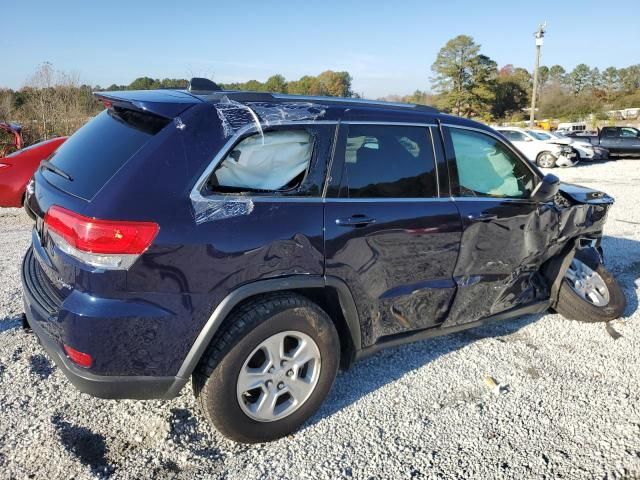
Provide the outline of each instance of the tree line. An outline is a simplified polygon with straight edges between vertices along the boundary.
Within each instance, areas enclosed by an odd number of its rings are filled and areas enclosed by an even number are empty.
[[[388,95],[382,99],[436,106],[443,111],[487,121],[518,121],[527,118],[525,110],[530,104],[532,89],[532,75],[529,70],[509,64],[499,67],[495,61],[481,52],[481,47],[470,36],[459,35],[446,43],[440,50],[431,68],[433,75],[430,79],[434,91],[418,90],[409,95]],[[25,144],[58,135],[69,135],[102,109],[101,105],[92,98],[92,90],[139,90],[163,88],[183,89],[188,86],[188,79],[171,78],[157,79],[146,76],[137,78],[127,85],[93,86],[80,83],[78,76],[57,70],[49,63],[43,63],[27,80],[24,87],[18,90],[0,89],[0,121],[16,121],[24,125]],[[581,63],[569,72],[560,65],[542,66],[539,71],[537,118],[553,118],[574,121],[592,114],[603,120],[607,110],[640,107],[640,63],[624,68],[609,67],[602,71]],[[220,84],[223,89],[325,96],[357,97],[352,88],[352,77],[348,72],[327,70],[316,76],[307,75],[295,80],[288,80],[282,75],[275,73],[263,82],[257,80]]]
[[[95,101],[91,91],[143,90],[152,89],[185,89],[188,85],[190,80],[172,78],[156,79],[146,76],[137,78],[127,85],[112,84],[106,88],[81,84],[78,76],[55,69],[51,63],[45,62],[27,80],[24,87],[16,91],[9,89],[0,89],[0,121],[12,121],[22,124],[24,140],[26,145],[55,136],[71,134],[102,109],[102,105]],[[316,76],[304,76],[297,80],[287,81],[284,76],[277,74],[270,77],[264,82],[253,80],[242,83],[219,84],[221,88],[229,90],[244,90],[305,95],[320,95],[349,97],[353,96],[351,84],[352,78],[348,72],[336,72],[328,70]]]
[[[459,115],[479,118],[486,121],[503,120],[524,120],[525,110],[530,104],[533,87],[533,76],[527,69],[510,64],[499,68],[494,60],[480,52],[480,47],[470,36],[459,35],[446,43],[440,50],[431,68],[434,75],[432,80],[436,95],[429,96],[426,100],[446,111]],[[606,111],[640,106],[640,63],[624,68],[609,67],[602,71],[584,64],[580,64],[570,71],[565,70],[561,65],[541,66],[539,70],[537,92],[539,103],[537,118],[560,118],[570,120],[578,120],[590,114],[602,119],[606,118]],[[419,91],[414,94],[419,96],[424,94]]]
[[[338,72],[327,70],[316,76],[304,76],[297,80],[287,81],[283,75],[277,74],[271,76],[264,82],[256,80],[250,80],[246,82],[226,83],[218,83],[221,88],[227,90],[236,90],[306,95],[316,95],[349,97],[353,95],[351,84],[352,78],[348,72]],[[139,77],[128,85],[118,85],[114,84],[104,89],[109,91],[120,90],[140,90],[164,88],[174,88],[183,89],[188,87],[189,79],[154,79],[150,77]]]

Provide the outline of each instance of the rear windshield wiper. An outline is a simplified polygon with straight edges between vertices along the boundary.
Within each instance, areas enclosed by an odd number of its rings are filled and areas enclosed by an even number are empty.
[[[40,168],[48,170],[64,178],[69,181],[73,181],[72,177],[67,173],[63,170],[53,164],[48,160],[42,160],[40,164]]]

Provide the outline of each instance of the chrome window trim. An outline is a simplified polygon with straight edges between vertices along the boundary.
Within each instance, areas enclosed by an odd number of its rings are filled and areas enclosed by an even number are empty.
[[[427,128],[430,127],[434,127],[437,125],[435,123],[413,122],[407,122],[385,121],[371,121],[349,120],[341,121],[341,124],[367,125],[393,126],[404,126],[423,127]]]
[[[496,197],[488,196],[484,197],[480,196],[476,197],[463,197],[453,196],[448,198],[455,202],[470,202],[491,201],[495,201],[513,203],[540,204],[540,202],[534,201],[529,198],[500,197]]]
[[[374,197],[370,198],[325,198],[323,203],[394,203],[398,203],[441,202],[449,202],[453,199],[450,197],[412,197],[408,198],[402,197],[395,198],[383,197]]]

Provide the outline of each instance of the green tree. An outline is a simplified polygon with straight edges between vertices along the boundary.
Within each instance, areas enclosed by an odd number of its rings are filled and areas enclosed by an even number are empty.
[[[440,50],[432,67],[435,77],[433,77],[435,89],[442,93],[441,104],[444,108],[452,111],[456,114],[469,116],[473,114],[484,116],[490,111],[490,102],[494,99],[493,84],[497,75],[495,62],[488,57],[480,54],[480,46],[475,43],[472,37],[464,35],[459,35],[446,43]]]
[[[159,81],[149,77],[138,77],[126,87],[130,90],[145,90],[157,88],[159,87]]]
[[[502,118],[511,117],[520,113],[524,107],[528,106],[529,96],[527,91],[518,81],[514,80],[513,75],[502,75],[498,77],[494,91],[495,97],[492,106],[492,113],[495,118]]]
[[[597,91],[602,89],[602,75],[597,67],[591,69],[589,74],[588,81],[588,87],[592,93],[598,92]]]
[[[566,81],[566,70],[562,66],[558,65],[553,65],[549,70],[549,79],[553,82],[559,85],[564,85]]]
[[[627,93],[633,93],[640,89],[640,64],[636,64],[619,70],[620,83],[623,91]]]
[[[550,71],[549,67],[543,65],[539,67],[538,76],[538,84],[539,88],[544,88],[545,84],[549,81],[550,77]]]
[[[619,81],[620,79],[618,71],[615,67],[609,67],[603,71],[601,76],[602,84],[607,100],[611,100],[616,92],[619,88]]]
[[[589,85],[591,74],[591,69],[585,64],[579,64],[570,72],[569,77],[569,82],[572,92],[577,95],[587,89]]]
[[[289,82],[288,85],[288,93],[292,94],[305,95],[323,95],[324,93],[322,86],[320,82],[317,77],[311,76],[304,76],[297,81]]]
[[[184,89],[188,87],[189,83],[188,79],[175,79],[165,78],[160,81],[156,80],[155,83],[158,83],[160,88]]]
[[[352,79],[349,73],[345,71],[340,72],[336,72],[329,70],[323,72],[318,76],[318,80],[321,85],[323,95],[343,97],[349,97],[352,95],[351,86]]]
[[[277,74],[269,77],[265,83],[265,89],[267,92],[280,93],[287,93],[287,83],[283,75]]]

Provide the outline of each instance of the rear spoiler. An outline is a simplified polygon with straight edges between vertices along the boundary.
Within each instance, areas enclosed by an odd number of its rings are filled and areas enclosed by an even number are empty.
[[[148,113],[165,118],[170,119],[174,118],[195,104],[204,102],[197,97],[186,92],[174,90],[140,90],[138,91],[121,91],[93,92],[93,95],[108,108],[117,107]]]

